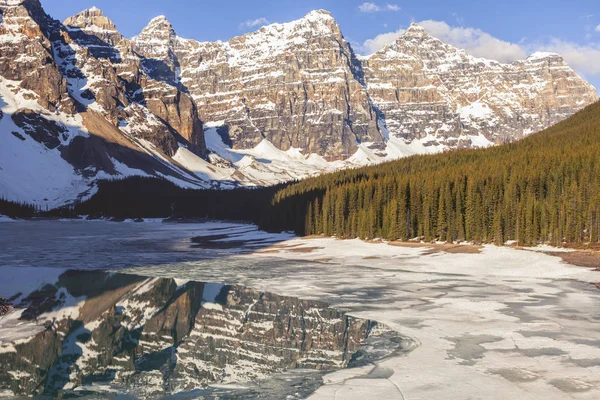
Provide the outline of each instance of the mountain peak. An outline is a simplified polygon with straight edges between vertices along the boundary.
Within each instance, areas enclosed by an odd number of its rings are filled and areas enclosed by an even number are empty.
[[[295,26],[300,24],[305,29],[310,29],[315,34],[341,34],[340,28],[337,22],[329,11],[321,9],[317,9],[310,12],[300,19],[283,25]]]
[[[104,14],[102,10],[95,6],[93,6],[80,12],[70,18],[72,18],[80,16],[87,17],[104,17]]]
[[[169,34],[174,33],[173,27],[170,21],[164,15],[160,15],[153,18],[143,30],[140,34],[140,36],[151,35],[159,33],[165,34],[163,33]]]
[[[136,36],[131,39],[136,51],[145,57],[160,59],[169,59],[172,48],[173,42],[177,37],[172,25],[164,15],[159,15],[151,20],[145,28]]]
[[[309,12],[304,18],[305,19],[313,19],[311,20],[318,19],[328,19],[332,20],[334,19],[332,15],[329,11],[321,9],[317,10],[314,10]]]
[[[91,14],[102,15],[103,15],[103,13],[100,9],[95,6],[92,6],[92,7],[86,10],[84,10]]]
[[[94,27],[101,28],[106,31],[116,31],[116,27],[112,21],[107,17],[104,14],[100,9],[95,6],[91,7],[91,8],[84,10],[77,14],[66,19],[63,23],[65,26],[83,29]]]
[[[402,36],[411,37],[425,37],[429,36],[429,35],[426,30],[422,26],[418,24],[413,22],[407,29]]]
[[[150,20],[149,24],[147,25],[160,24],[165,23],[170,25],[170,23],[166,16],[164,15],[159,15]]]
[[[548,52],[536,52],[532,54],[527,58],[527,61],[532,61],[549,59],[552,58],[557,59],[563,59],[561,58],[563,57],[556,53]]]
[[[158,23],[163,22],[169,22],[169,21],[166,16],[162,15],[157,15],[157,16],[153,18],[150,20],[150,24]]]

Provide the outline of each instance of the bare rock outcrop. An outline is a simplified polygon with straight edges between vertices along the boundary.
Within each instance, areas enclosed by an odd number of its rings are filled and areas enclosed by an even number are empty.
[[[253,148],[266,138],[280,149],[300,148],[307,153],[315,153],[332,158],[346,158],[354,153],[361,142],[383,142],[383,136],[377,124],[377,118],[362,80],[362,69],[352,49],[332,16],[327,11],[313,11],[302,19],[290,23],[269,25],[256,32],[234,38],[226,42],[203,43],[177,37],[170,23],[163,18],[154,19],[133,41],[137,50],[156,65],[171,68],[171,73],[189,92],[196,102],[201,119],[206,122],[220,123],[224,126],[234,148]],[[158,66],[153,71],[162,71]]]

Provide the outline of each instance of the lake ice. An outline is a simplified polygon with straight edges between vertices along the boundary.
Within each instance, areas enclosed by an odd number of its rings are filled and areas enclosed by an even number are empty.
[[[600,291],[590,283],[600,281],[600,274],[589,269],[564,264],[562,260],[542,253],[487,246],[478,254],[454,254],[354,240],[343,241],[330,238],[296,238],[289,234],[270,235],[248,225],[223,223],[185,224],[85,222],[46,222],[0,223],[0,265],[7,267],[59,268],[106,269],[149,276],[243,285],[258,290],[307,299],[322,300],[357,317],[380,321],[408,338],[405,347],[411,351],[358,368],[341,370],[325,376],[323,385],[311,395],[310,399],[498,399],[511,398],[534,399],[600,399]],[[42,281],[49,270],[39,268],[40,274],[24,276],[14,274],[0,283],[0,297],[15,287],[15,280]]]

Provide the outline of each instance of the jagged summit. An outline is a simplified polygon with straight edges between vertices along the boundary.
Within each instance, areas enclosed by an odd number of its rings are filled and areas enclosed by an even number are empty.
[[[72,20],[81,20],[88,19],[93,20],[93,18],[98,17],[103,17],[107,19],[109,19],[104,15],[103,11],[95,6],[92,6],[92,7],[81,11],[78,13],[66,19],[64,23],[66,24],[67,21]]]
[[[240,36],[245,37],[251,36],[256,37],[260,37],[265,34],[272,36],[289,37],[294,34],[299,35],[321,36],[334,34],[341,37],[341,31],[338,24],[330,12],[325,10],[313,10],[301,18],[289,22],[279,23],[274,23],[266,25],[255,31]]]
[[[107,17],[104,14],[101,10],[94,6],[66,19],[63,23],[66,27],[78,28],[84,30],[93,30],[98,31],[98,28],[103,31],[117,32],[117,29],[114,23]]]
[[[168,35],[175,34],[173,26],[166,16],[160,15],[149,21],[149,22],[142,30],[139,35],[134,38],[135,40],[141,36],[159,34],[160,37],[164,32]]]
[[[323,9],[318,9],[320,10],[315,10],[311,11],[302,18],[305,19],[327,19],[334,20],[334,18],[331,13],[331,12],[328,11]]]
[[[136,50],[145,57],[163,60],[171,57],[170,54],[177,38],[176,34],[170,21],[163,15],[159,15],[151,20],[142,30],[139,34],[131,39]],[[169,60],[169,64],[174,64],[173,60]]]
[[[338,23],[330,12],[326,10],[321,9],[319,10],[314,10],[305,15],[304,17],[298,20],[291,22],[291,24],[298,24],[309,23],[309,25],[315,29],[315,33],[317,33],[329,30],[335,32],[339,32],[340,30]]]
[[[102,15],[103,15],[103,13],[100,9],[95,6],[93,6],[86,10],[85,11],[91,14]]]
[[[532,61],[548,59],[561,59],[562,61],[563,57],[562,56],[556,53],[548,52],[536,52],[532,54],[527,58],[528,61]]]
[[[157,23],[162,23],[167,22],[165,23],[170,23],[165,15],[158,15],[150,20],[149,25],[151,25]]]
[[[403,35],[404,36],[420,36],[424,37],[429,36],[429,35],[425,29],[425,28],[418,24],[414,22],[412,22],[408,28],[406,30]]]
[[[147,25],[144,29],[146,29],[153,26],[162,25],[167,25],[172,27],[172,25],[165,15],[160,15],[151,19]]]

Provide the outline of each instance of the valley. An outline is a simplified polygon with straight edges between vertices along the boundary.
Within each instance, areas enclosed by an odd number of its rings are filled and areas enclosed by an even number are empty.
[[[443,2],[382,3],[324,2],[194,2],[184,0],[133,2],[98,1],[98,7],[46,0],[0,0],[0,398],[21,399],[389,400],[502,399],[597,400],[600,394],[600,103],[594,83],[600,75],[599,18],[588,2],[556,2],[549,5]]]

